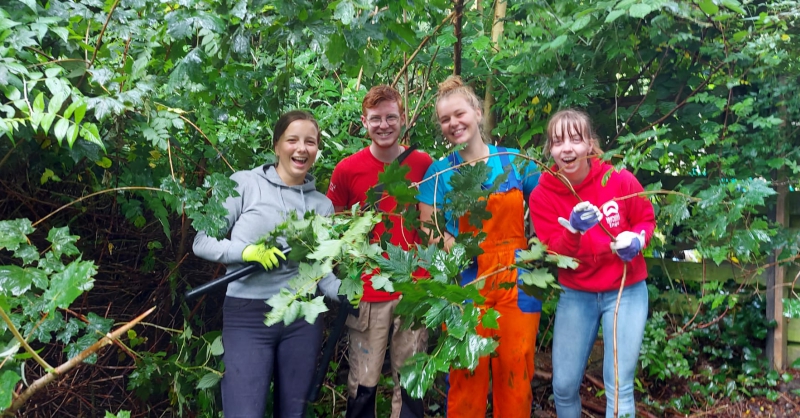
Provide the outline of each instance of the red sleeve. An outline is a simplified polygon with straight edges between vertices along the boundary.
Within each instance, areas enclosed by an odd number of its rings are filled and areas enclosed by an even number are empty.
[[[574,257],[577,256],[580,245],[581,235],[576,233],[572,233],[568,230],[559,224],[557,220],[559,216],[556,210],[557,205],[552,200],[558,197],[548,194],[545,189],[539,186],[531,194],[529,200],[529,205],[532,223],[537,237],[547,246],[549,250],[562,255]]]
[[[656,226],[654,210],[651,202],[645,196],[637,196],[627,199],[626,206],[627,207],[626,214],[628,218],[628,224],[631,225],[631,232],[638,233],[645,231],[646,238],[645,247],[650,242]],[[625,170],[625,190],[625,195],[631,195],[643,192],[644,190],[642,186],[632,173]]]
[[[331,201],[335,207],[348,207],[349,195],[348,197],[349,189],[346,180],[346,171],[340,162],[334,169],[329,183],[329,187],[326,195]]]

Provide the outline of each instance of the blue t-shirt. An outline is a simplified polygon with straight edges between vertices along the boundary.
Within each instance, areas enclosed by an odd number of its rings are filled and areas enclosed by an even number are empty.
[[[433,206],[435,200],[437,208],[441,208],[444,201],[444,195],[451,190],[450,179],[456,170],[449,170],[436,177],[426,181],[419,186],[418,201]],[[514,155],[507,155],[510,161],[517,179],[522,183],[523,193],[526,201],[538,182],[540,174],[535,163]],[[486,163],[492,169],[485,185],[491,187],[497,177],[505,173],[501,157],[495,154],[500,152],[496,146],[488,144],[490,156]],[[453,166],[451,162],[453,157],[449,156],[433,163],[428,169],[424,177],[426,179]],[[458,236],[458,219],[454,219],[449,211],[445,211],[444,216],[447,222],[446,227],[447,231],[454,236]],[[456,165],[464,162],[456,151],[452,154],[455,158]],[[505,148],[501,151],[507,152],[518,153],[517,149]]]

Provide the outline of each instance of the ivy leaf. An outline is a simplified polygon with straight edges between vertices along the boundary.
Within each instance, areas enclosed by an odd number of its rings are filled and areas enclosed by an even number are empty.
[[[304,301],[298,302],[300,306],[301,312],[304,318],[309,324],[313,324],[316,320],[319,314],[329,311],[324,302],[323,296],[319,296],[310,301]]]
[[[10,265],[0,266],[0,288],[4,292],[10,292],[10,296],[19,296],[25,293],[31,288],[32,280],[30,276],[26,274],[24,270],[21,267]]]
[[[21,259],[25,265],[31,264],[39,259],[39,255],[37,250],[34,246],[26,244],[22,244],[18,249],[14,251],[14,257]]]
[[[73,244],[80,238],[78,235],[69,235],[69,227],[62,227],[60,228],[53,228],[49,231],[47,239],[52,245],[51,250],[57,258],[63,254],[69,256],[80,254],[80,250]]]
[[[99,337],[93,334],[87,334],[77,339],[74,343],[73,343],[66,346],[63,351],[67,354],[67,358],[72,359],[82,352],[87,349],[99,340]],[[82,361],[88,364],[95,364],[97,359],[97,353],[93,353]]]
[[[93,312],[89,312],[86,316],[87,322],[87,331],[92,331],[96,333],[101,335],[105,335],[109,332],[114,323],[114,320],[110,318],[104,318],[98,315]]]
[[[12,399],[12,395],[14,394],[14,390],[17,384],[22,378],[15,372],[10,370],[5,370],[0,377],[0,409],[5,410],[11,405]]]
[[[28,243],[27,235],[31,234],[34,230],[29,219],[25,218],[26,219],[6,220],[0,221],[0,249],[7,249],[13,251],[17,250],[20,244]]]
[[[62,272],[54,273],[51,277],[50,286],[44,293],[43,298],[48,301],[47,311],[52,314],[56,308],[66,308],[79,296],[85,291],[91,290],[94,281],[93,276],[97,273],[94,263],[90,261],[83,261],[79,259],[70,263]]]
[[[221,379],[221,377],[218,373],[214,372],[209,372],[202,377],[198,382],[196,388],[198,390],[208,389],[216,386]]]
[[[56,340],[64,344],[68,344],[74,336],[78,335],[80,331],[86,328],[86,325],[81,321],[75,318],[71,318],[64,326],[56,335]]]

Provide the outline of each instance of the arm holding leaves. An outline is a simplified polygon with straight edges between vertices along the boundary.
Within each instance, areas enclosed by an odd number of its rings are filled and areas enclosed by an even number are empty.
[[[455,241],[455,237],[448,232],[444,226],[442,226],[443,236],[439,235],[438,231],[434,231],[430,228],[426,227],[425,225],[433,222],[433,217],[435,209],[430,205],[423,203],[419,203],[420,217],[422,224],[420,228],[424,234],[430,237],[428,243],[430,245],[436,244],[444,239],[444,249],[449,252]]]
[[[226,238],[218,239],[209,235],[204,231],[200,230],[195,237],[193,243],[193,251],[195,255],[206,260],[226,264],[243,263],[243,252],[248,243],[238,242],[234,242]],[[235,188],[237,195],[227,198],[223,204],[224,209],[227,211],[226,219],[227,227],[223,231],[223,236],[227,234],[237,221],[242,212],[243,204],[243,196],[246,192],[241,186],[244,182],[236,180],[243,175],[242,171],[232,174],[231,179],[238,182]]]
[[[548,247],[548,249],[556,253],[572,257],[577,256],[582,235],[574,233],[563,227],[558,221],[559,215],[553,202],[548,201],[547,197],[541,188],[537,188],[532,192],[529,200],[529,204],[531,219],[536,234],[540,241]]]

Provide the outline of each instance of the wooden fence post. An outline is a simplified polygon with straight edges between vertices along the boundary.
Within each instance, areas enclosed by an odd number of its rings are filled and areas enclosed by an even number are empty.
[[[783,314],[783,300],[788,292],[785,285],[785,267],[776,265],[767,272],[767,321],[776,320],[776,327],[769,330],[767,338],[767,354],[772,368],[781,371],[788,367],[787,351],[788,347],[787,334],[787,322]],[[778,175],[780,184],[777,188],[777,197],[774,215],[776,223],[788,228],[786,212],[788,189],[788,182],[784,175]],[[777,261],[781,250],[777,250],[772,258]]]

